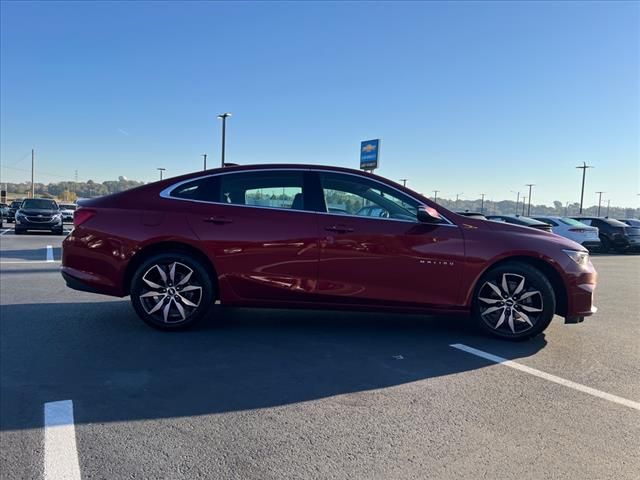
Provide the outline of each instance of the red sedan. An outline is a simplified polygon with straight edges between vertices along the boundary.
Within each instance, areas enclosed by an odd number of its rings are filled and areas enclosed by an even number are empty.
[[[592,303],[597,276],[586,249],[568,239],[534,229],[460,216],[402,186],[378,176],[344,168],[297,165],[256,165],[208,170],[150,184],[125,192],[81,202],[74,219],[74,229],[63,242],[62,275],[70,288],[121,297],[129,295],[136,313],[149,325],[166,330],[182,329],[207,316],[217,299],[224,305],[337,309],[366,309],[437,313],[471,313],[482,330],[506,339],[524,339],[542,333],[556,313],[575,324],[596,311]]]

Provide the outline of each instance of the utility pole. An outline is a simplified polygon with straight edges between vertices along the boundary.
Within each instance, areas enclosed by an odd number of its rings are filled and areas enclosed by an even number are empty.
[[[598,208],[597,215],[599,217],[600,217],[601,209],[601,202],[602,194],[607,192],[600,191],[595,193],[599,194]]]
[[[484,210],[484,203],[485,193],[482,193],[481,196],[481,204],[480,213],[482,214]]]
[[[607,213],[606,217],[608,218],[609,217],[610,203],[610,198],[607,202]]]
[[[205,153],[201,155],[203,157],[204,161],[204,169],[206,172],[207,166],[207,154]]]
[[[402,182],[403,182],[403,186],[406,187],[406,182],[407,184],[408,179],[404,178],[400,178],[402,179],[398,179]]]
[[[522,216],[524,216],[525,212],[525,206],[527,198],[523,196],[522,211]]]
[[[439,191],[440,190],[434,190],[434,203],[437,203],[437,195]]]
[[[34,176],[34,172],[35,154],[34,149],[32,149],[31,154],[31,198],[35,198],[35,193]]]
[[[528,184],[524,185],[529,187],[528,206],[527,212],[527,216],[530,216],[531,212],[531,201],[532,187],[536,185],[534,184]],[[524,208],[523,210],[523,216],[524,214]]]
[[[464,193],[457,193],[456,196],[456,201],[455,203],[457,209],[458,206],[459,196],[463,194]]]
[[[520,192],[512,191],[510,192],[513,193],[517,193],[517,197],[515,211],[516,216],[518,213],[518,208],[520,196]]]
[[[221,157],[221,167],[225,167],[225,154],[226,132],[226,119],[233,115],[227,112],[217,116],[217,118],[222,119],[222,134]]]
[[[568,200],[565,204],[565,217],[568,216],[568,207],[569,203]]]
[[[595,168],[592,166],[588,166],[585,161],[582,166],[578,166],[575,168],[579,169],[583,169],[582,176],[582,184],[581,193],[580,206],[579,213],[582,214],[583,212],[583,202],[584,192],[585,182],[586,170],[589,168]]]
[[[166,169],[167,168],[158,167],[157,169],[160,173],[160,180],[164,179],[163,178],[163,173]]]

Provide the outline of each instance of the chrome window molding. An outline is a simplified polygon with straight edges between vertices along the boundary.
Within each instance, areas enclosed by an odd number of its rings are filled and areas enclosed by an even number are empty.
[[[171,196],[170,192],[184,184],[211,177],[252,172],[258,172],[273,171],[277,172],[286,171],[300,171],[307,172],[311,171],[321,173],[330,173],[348,175],[360,178],[364,178],[360,175],[349,172],[310,168],[270,168],[266,167],[247,170],[223,172],[219,172],[190,178],[171,185],[160,192],[159,196],[166,199],[216,205],[232,206],[250,208],[266,209],[282,211],[289,211],[301,213],[309,213],[325,215],[330,215],[338,217],[351,217],[361,219],[379,220],[400,222],[414,224],[419,224],[422,222],[388,218],[360,216],[351,214],[343,214],[328,212],[321,212],[309,210],[295,210],[286,208],[272,207],[256,205],[248,205],[183,198]],[[420,200],[392,186],[373,178],[363,177],[368,180],[389,188],[401,194],[410,198],[422,206],[427,206]],[[432,224],[437,226],[458,227],[453,222],[440,213],[443,220],[448,223]]]

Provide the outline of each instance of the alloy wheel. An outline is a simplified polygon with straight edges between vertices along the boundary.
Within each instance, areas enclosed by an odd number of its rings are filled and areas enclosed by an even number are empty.
[[[176,324],[184,322],[196,311],[202,301],[203,289],[195,274],[193,269],[182,263],[174,261],[166,264],[155,264],[148,269],[142,277],[143,287],[140,292],[139,297],[140,302],[146,313],[157,321],[167,324]]]
[[[519,335],[533,328],[538,322],[543,312],[543,296],[539,289],[527,284],[527,279],[522,275],[511,273],[503,273],[501,278],[497,278],[486,281],[479,290],[477,299],[481,318],[484,323],[494,330],[513,335]]]

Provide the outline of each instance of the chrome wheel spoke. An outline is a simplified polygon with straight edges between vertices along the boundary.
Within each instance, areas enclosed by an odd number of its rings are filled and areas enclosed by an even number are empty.
[[[150,287],[155,289],[159,289],[163,288],[162,286],[145,278],[147,276],[143,277],[143,281]]]
[[[185,311],[182,305],[180,305],[174,298],[173,302],[175,306],[182,318],[182,320],[186,319],[186,316]]]
[[[513,334],[514,333],[515,335],[515,328],[513,315],[513,311],[512,309],[509,313],[508,324]]]
[[[516,289],[513,293],[513,295],[517,295],[523,290],[525,282],[525,278],[523,276],[519,284]]]
[[[177,286],[181,286],[187,284],[193,273],[193,272],[191,269],[177,284]]]
[[[182,293],[186,292],[199,290],[200,292],[202,289],[202,287],[194,285],[190,285],[181,289],[180,292]]]
[[[503,310],[501,315],[498,321],[494,327],[494,329],[497,329],[504,323],[505,319],[505,310]]]
[[[151,314],[152,314],[158,311],[162,306],[166,297],[166,295],[159,299],[158,301],[154,307],[146,313]]]
[[[529,291],[531,292],[527,292],[522,295],[519,300],[521,301],[531,297],[537,294],[541,294],[540,293],[539,291]]]
[[[501,301],[501,299],[494,299],[482,297],[478,297],[478,300],[482,301],[488,304],[493,304],[497,303]]]
[[[503,306],[495,306],[487,309],[483,312],[482,311],[482,315],[487,315],[494,312],[501,310],[502,309],[503,311],[505,307]]]
[[[543,309],[541,308],[533,307],[525,305],[520,305],[520,307],[521,309],[531,313],[538,312],[542,312]]]
[[[170,309],[171,305],[173,301],[171,298],[166,304],[163,310],[163,314],[164,322],[167,323],[168,321]]]
[[[199,306],[195,303],[194,303],[188,299],[179,294],[177,294],[177,297],[186,305],[192,307],[196,307]]]
[[[176,262],[175,262],[171,265],[169,273],[169,278],[171,282],[171,284],[174,284],[175,282],[175,274]]]
[[[503,295],[498,286],[497,286],[490,282],[486,282],[486,286],[487,284],[495,293],[501,297]]]
[[[156,291],[150,291],[140,295],[140,298],[145,298],[161,296],[167,296],[164,293]]]
[[[506,277],[507,275],[505,272],[502,277],[502,283],[501,283],[503,291],[508,295],[509,295],[509,291],[508,284]]]
[[[517,314],[520,318],[521,319],[530,326],[533,327],[533,324],[527,315],[522,312],[518,311],[516,311]]]
[[[155,265],[157,271],[158,271],[161,278],[165,285],[166,287],[167,283],[167,276],[166,274],[160,265]]]

